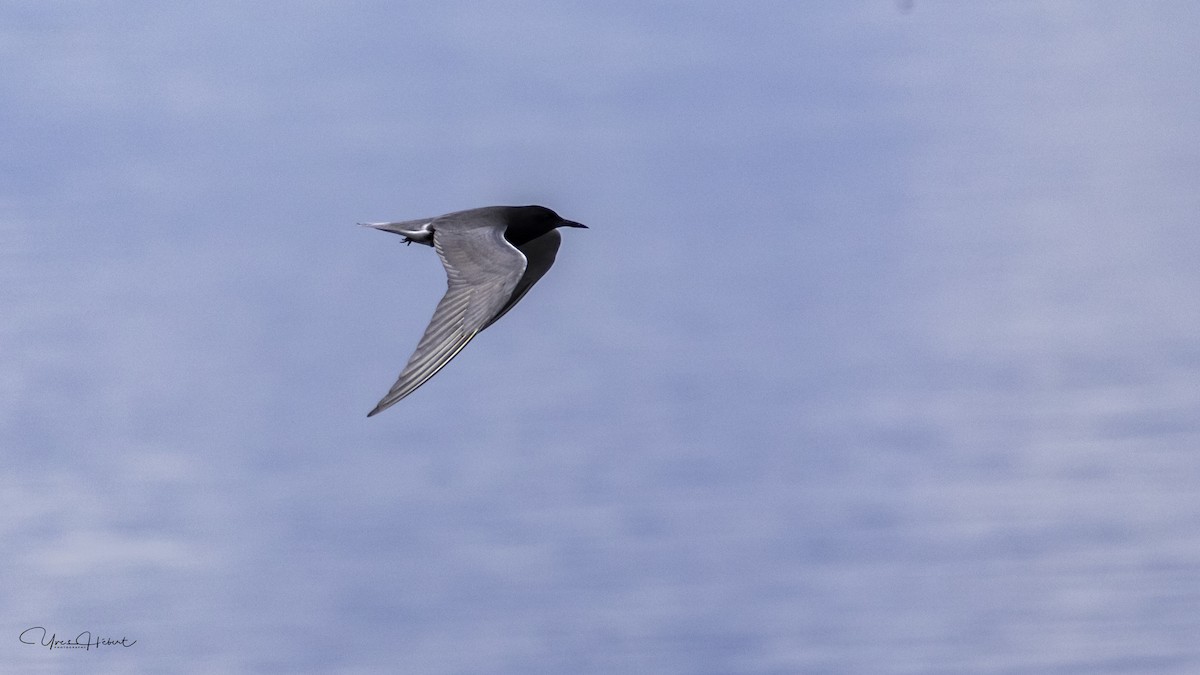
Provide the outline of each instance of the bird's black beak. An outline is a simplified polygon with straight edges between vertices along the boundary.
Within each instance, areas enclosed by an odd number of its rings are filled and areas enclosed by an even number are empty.
[[[576,222],[567,220],[563,220],[560,226],[589,229],[586,225]]]

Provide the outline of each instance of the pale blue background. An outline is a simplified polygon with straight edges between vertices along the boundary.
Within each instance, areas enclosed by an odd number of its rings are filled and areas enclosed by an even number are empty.
[[[1193,2],[605,2],[118,2],[0,3],[0,662],[5,672],[678,673],[1200,673],[1200,6]],[[445,285],[435,254],[354,222],[414,218],[490,203],[543,203],[593,229],[566,231],[558,265],[524,302],[418,393],[377,418],[364,417],[398,374]],[[30,625],[139,640],[135,647],[80,653],[20,645],[16,635]]]

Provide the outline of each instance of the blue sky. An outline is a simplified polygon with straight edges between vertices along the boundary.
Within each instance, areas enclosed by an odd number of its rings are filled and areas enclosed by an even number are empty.
[[[0,446],[2,662],[24,672],[655,672],[660,673],[1195,672],[1200,610],[1200,423],[1200,267],[1200,122],[1200,10],[1186,2],[903,3],[553,3],[211,2],[190,6],[135,1],[0,4]],[[415,218],[494,203],[542,203],[592,229],[566,232],[557,265],[526,299],[417,393],[376,418],[364,417],[401,370],[446,283],[436,256],[355,222]],[[29,627],[137,638],[137,646],[79,653],[22,645],[16,636]]]

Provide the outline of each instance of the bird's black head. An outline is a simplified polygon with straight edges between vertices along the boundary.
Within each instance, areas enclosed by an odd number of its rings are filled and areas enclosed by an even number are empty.
[[[559,227],[567,227],[586,228],[587,226],[576,222],[563,219],[551,209],[537,205],[509,207],[507,215],[508,224],[504,236],[515,246],[520,246]]]

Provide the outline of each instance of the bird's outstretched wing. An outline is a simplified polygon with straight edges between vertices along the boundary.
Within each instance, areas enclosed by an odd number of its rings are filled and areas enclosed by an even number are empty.
[[[548,232],[518,247],[521,253],[525,256],[527,263],[525,271],[517,284],[508,300],[488,322],[483,328],[486,328],[506,314],[550,268],[553,264],[562,239],[556,229]]]
[[[434,231],[434,246],[440,257],[447,273],[448,287],[415,351],[389,392],[367,416],[375,415],[399,401],[426,382],[452,359],[484,328],[519,299],[513,292],[523,280],[527,266],[526,256],[504,238],[504,228],[493,227],[461,228],[448,227]]]

